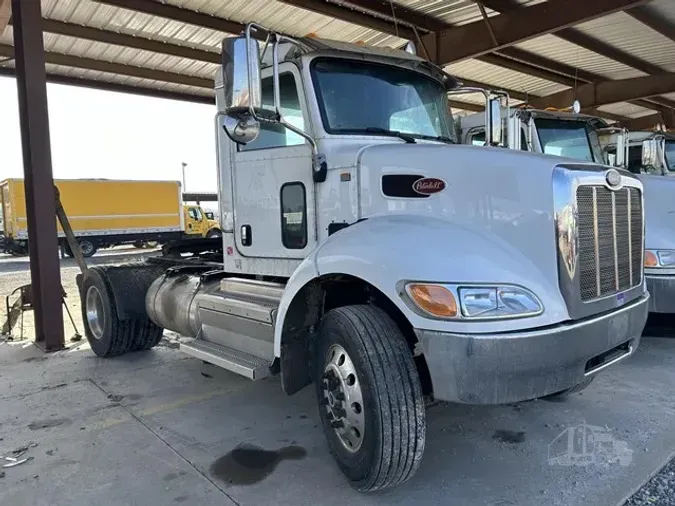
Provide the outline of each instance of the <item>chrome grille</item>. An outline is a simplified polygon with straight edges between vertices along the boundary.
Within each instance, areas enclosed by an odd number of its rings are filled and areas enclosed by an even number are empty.
[[[627,290],[639,284],[642,278],[643,231],[641,191],[636,188],[629,187],[614,191],[602,186],[579,186],[576,193],[578,214],[580,294],[582,301],[589,301],[609,295]]]

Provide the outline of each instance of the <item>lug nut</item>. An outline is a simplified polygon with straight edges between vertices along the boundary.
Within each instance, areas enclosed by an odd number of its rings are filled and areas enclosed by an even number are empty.
[[[335,429],[343,428],[344,426],[344,422],[340,420],[336,420],[336,421],[331,422],[331,427]]]

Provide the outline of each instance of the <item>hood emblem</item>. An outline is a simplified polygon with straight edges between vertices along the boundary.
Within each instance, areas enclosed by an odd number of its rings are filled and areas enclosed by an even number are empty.
[[[609,169],[605,174],[605,179],[607,184],[611,189],[616,190],[621,186],[622,180],[621,174],[615,169]]]
[[[415,181],[412,186],[414,191],[419,194],[424,195],[429,195],[443,191],[446,187],[446,183],[444,180],[436,178],[422,178]]]

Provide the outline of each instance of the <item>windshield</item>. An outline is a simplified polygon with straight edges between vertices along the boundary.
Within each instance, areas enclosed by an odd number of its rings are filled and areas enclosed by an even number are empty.
[[[586,122],[578,121],[547,119],[540,118],[534,120],[536,125],[543,153],[548,154],[572,158],[583,161],[588,161],[592,162],[596,161],[593,152],[589,138],[592,129],[588,126]]]
[[[454,130],[444,87],[438,82],[414,71],[392,66],[341,59],[324,58],[315,60],[312,69],[313,80],[326,132],[335,134],[346,133],[356,133],[374,135],[386,130],[401,132],[420,137],[438,137],[454,139]]]
[[[666,144],[665,150],[666,166],[669,171],[675,172],[675,141],[667,141]]]

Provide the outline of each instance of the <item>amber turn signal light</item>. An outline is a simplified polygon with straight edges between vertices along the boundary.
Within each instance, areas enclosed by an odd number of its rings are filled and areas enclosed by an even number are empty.
[[[658,259],[656,253],[652,252],[653,251],[646,250],[645,253],[644,266],[647,267],[657,267],[659,264]]]
[[[423,284],[411,284],[407,286],[408,294],[419,308],[428,313],[434,316],[443,318],[454,317],[457,315],[457,303],[455,297],[451,291],[441,285]]]

